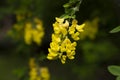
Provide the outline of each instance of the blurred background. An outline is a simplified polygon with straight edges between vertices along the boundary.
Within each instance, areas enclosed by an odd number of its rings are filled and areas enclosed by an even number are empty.
[[[60,60],[56,60],[52,61],[47,60],[46,57],[48,53],[49,44],[51,41],[51,35],[53,31],[52,25],[55,21],[55,17],[58,17],[65,13],[64,12],[63,4],[67,3],[69,1],[67,0],[3,0],[1,1],[0,2],[0,80],[29,80],[29,61],[31,57],[37,58],[36,59],[37,65],[44,67],[42,66],[44,66],[48,67],[50,76],[50,80],[115,80],[115,76],[109,73],[108,69],[106,68],[110,65],[120,65],[120,33],[110,33],[111,30],[116,27],[120,25],[120,1],[118,0],[83,0],[80,6],[80,8],[79,12],[76,12],[76,19],[78,20],[78,24],[83,24],[81,23],[86,22],[87,25],[85,26],[84,33],[81,33],[81,39],[78,43],[76,50],[75,60],[67,60],[65,65],[61,64]],[[44,36],[40,44],[33,42],[29,43],[31,44],[26,44],[24,39],[25,35],[25,25],[28,21],[29,22],[33,25],[34,30],[36,23],[32,20],[36,18],[38,19],[42,22],[44,30]],[[36,37],[38,36],[37,34]]]

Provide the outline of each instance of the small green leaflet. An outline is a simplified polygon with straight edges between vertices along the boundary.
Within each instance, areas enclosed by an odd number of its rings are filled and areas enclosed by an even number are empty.
[[[119,26],[115,28],[110,31],[110,33],[116,33],[120,31],[120,26]]]
[[[75,18],[75,14],[78,10],[79,12],[79,7],[82,1],[83,0],[68,0],[70,1],[62,6],[65,8],[65,14],[64,14],[60,17],[63,18],[63,17],[66,18]]]
[[[119,75],[116,79],[116,80],[120,80],[120,76]]]
[[[120,66],[109,66],[108,68],[109,72],[116,76],[120,76]]]

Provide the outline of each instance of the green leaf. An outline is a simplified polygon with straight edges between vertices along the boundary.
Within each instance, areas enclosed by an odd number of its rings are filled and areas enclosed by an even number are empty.
[[[70,3],[67,3],[62,6],[65,8],[66,8],[70,7]]]
[[[120,66],[109,66],[108,69],[110,72],[111,73],[116,76],[120,76]]]
[[[66,19],[71,18],[73,19],[77,16],[74,16],[76,15],[70,16],[68,14],[64,14],[61,16],[59,17],[62,18]]]
[[[110,33],[115,33],[120,31],[120,26],[119,26],[115,28],[110,31]]]
[[[75,18],[75,14],[78,10],[79,12],[79,7],[82,1],[83,0],[68,0],[70,1],[62,6],[65,8],[65,14],[60,17],[69,18]]]
[[[116,79],[116,80],[120,80],[120,76],[119,75]]]

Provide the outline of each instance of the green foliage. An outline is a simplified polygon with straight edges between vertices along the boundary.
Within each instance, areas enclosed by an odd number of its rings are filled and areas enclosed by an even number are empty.
[[[110,33],[116,33],[120,31],[120,26],[119,26],[115,28],[110,31]]]
[[[116,80],[120,80],[120,76],[119,75],[116,79]]]
[[[87,63],[96,63],[106,60],[110,59],[112,56],[116,54],[118,50],[113,44],[109,42],[103,41],[102,44],[98,42],[98,43],[93,42],[95,43],[89,42],[85,42],[82,46],[83,51],[84,55],[84,61]]]
[[[116,79],[116,80],[120,80],[120,76],[119,75]]]
[[[44,0],[33,0],[35,1],[31,0],[18,0],[20,1],[14,0],[6,0],[6,2],[2,4],[5,6],[0,6],[0,12],[1,10],[0,17],[1,19],[3,15],[4,17],[5,13],[6,15],[11,14],[29,14],[27,13],[34,15],[35,16],[42,17],[43,12],[44,8]]]
[[[80,48],[81,46],[82,50],[82,52],[83,53],[79,52],[77,53],[79,54],[82,56],[76,55],[79,56],[81,59],[82,57],[82,61],[80,58],[79,64],[81,65],[76,65],[76,63],[73,67],[73,72],[77,74],[79,75],[77,76],[81,79],[82,77],[82,80],[88,80],[89,78],[93,80],[98,80],[96,79],[96,75],[100,75],[99,74],[95,74],[96,71],[102,69],[101,67],[99,68],[100,65],[99,64],[103,65],[102,64],[103,62],[108,61],[114,57],[114,55],[115,55],[117,54],[119,49],[117,49],[115,45],[110,42],[106,41],[94,42],[90,41],[86,41],[84,42],[83,40],[82,45],[81,42],[77,45],[79,46],[80,45],[80,47],[77,47]],[[83,54],[83,56],[81,55],[81,54]]]
[[[120,76],[120,66],[109,66],[108,69],[112,74],[116,76]]]
[[[76,17],[75,14],[78,10],[79,12],[79,7],[82,1],[83,0],[68,0],[70,1],[62,6],[65,8],[65,14],[64,14],[60,17],[69,18],[75,18]]]
[[[109,72],[116,76],[117,76],[116,80],[120,80],[120,66],[115,66],[113,65],[108,67]]]

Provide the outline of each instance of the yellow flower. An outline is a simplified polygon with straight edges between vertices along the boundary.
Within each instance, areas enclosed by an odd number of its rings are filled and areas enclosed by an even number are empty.
[[[57,51],[54,51],[49,48],[48,51],[49,49],[49,53],[47,57],[47,58],[51,60],[56,58],[58,55]]]
[[[54,30],[55,34],[60,34],[61,30],[60,32],[60,28],[59,25],[56,21],[53,25]]]
[[[62,18],[57,18],[56,16],[55,20],[56,18],[56,21],[60,23],[60,24],[64,22],[64,19]]]
[[[60,30],[63,36],[66,36],[67,34],[67,29],[66,28],[62,26],[61,28],[60,26]]]
[[[36,29],[39,31],[43,31],[43,28],[41,24],[36,24]]]
[[[61,44],[60,49],[60,50],[62,53],[66,51],[66,44],[64,40]]]
[[[75,51],[70,51],[72,52],[67,53],[67,57],[70,59],[74,59]]]
[[[39,20],[35,19],[36,24],[35,28],[33,28],[33,24],[29,22],[26,23],[25,28],[24,35],[25,43],[30,45],[33,41],[34,42],[39,45],[41,44],[42,39],[44,35],[44,30],[42,26],[42,22]]]
[[[75,30],[75,28],[76,27],[72,26],[70,27],[69,28],[69,34],[74,34]]]
[[[66,37],[64,41],[62,42],[65,44],[66,52],[67,54],[67,52],[71,52],[70,48],[71,46],[71,41]]]
[[[72,25],[77,26],[75,25],[79,22],[75,19],[74,20],[73,18]]]
[[[67,29],[69,25],[69,23],[66,19],[65,23],[63,23],[64,19],[58,18],[56,18],[57,23],[56,21],[53,25],[53,26],[55,34],[60,34],[61,33],[65,36],[67,33]]]
[[[77,20],[73,19],[75,20],[73,20],[71,25],[68,24],[71,22],[69,22],[63,18],[56,18],[56,21],[53,25],[54,33],[52,35],[52,42],[50,44],[50,48],[48,50],[49,52],[47,57],[49,60],[53,60],[57,58],[61,59],[61,62],[64,64],[65,63],[67,58],[70,59],[74,59],[75,52],[77,44],[76,42],[70,42],[72,41],[68,38],[70,37],[74,40],[76,41],[80,39],[80,36],[79,36],[81,32],[83,32],[84,25],[79,25],[77,24]]]
[[[78,32],[75,33],[70,36],[75,40],[76,40],[76,41],[80,39],[79,37],[80,33]]]
[[[69,27],[69,23],[66,19],[65,21],[66,22],[61,25],[65,28],[68,28]]]
[[[37,75],[37,69],[36,68],[32,68],[29,74],[31,75],[29,76],[36,77]]]
[[[32,27],[31,23],[26,23],[26,27],[24,33],[24,39],[26,43],[27,44],[31,44],[32,40]]]
[[[55,43],[61,42],[60,35],[54,34],[52,34],[52,42],[57,42]]]
[[[69,30],[69,33],[74,40],[76,40],[76,41],[80,39],[80,35],[79,37],[81,31],[82,33],[84,30],[83,29],[85,25],[84,22],[82,25],[78,25],[77,22],[78,21],[74,19],[72,22],[72,25],[70,26],[68,32]]]
[[[61,58],[62,65],[63,63],[64,65],[67,57],[66,55],[62,55]]]
[[[51,42],[50,44],[50,48],[54,51],[59,51],[60,48],[58,43],[54,42]]]
[[[83,29],[85,26],[84,22],[82,25],[77,25],[76,28],[79,32],[83,32],[84,30]]]
[[[32,33],[33,41],[37,43],[39,45],[40,45],[42,37],[43,37],[44,33],[45,32],[39,32],[38,30],[34,29],[33,28]]]
[[[62,42],[61,47],[61,52],[62,52],[66,52],[66,58],[64,55],[64,57],[61,55],[59,55],[59,58],[61,58],[61,62],[64,64],[66,60],[67,56],[69,59],[74,59],[75,51],[76,48],[75,48],[77,44],[76,43],[76,42],[71,43],[71,40],[70,42],[69,38],[66,37],[64,41]],[[60,53],[62,54],[64,53]]]
[[[41,76],[43,79],[44,80],[49,80],[50,79],[50,75],[48,70],[49,69],[45,67],[41,67],[40,70]]]
[[[38,67],[40,66],[35,63],[35,59],[33,58],[31,58],[30,61],[30,63],[35,64],[37,66],[32,66],[30,65],[29,78],[29,80],[50,80],[50,76],[49,71],[47,67]]]

